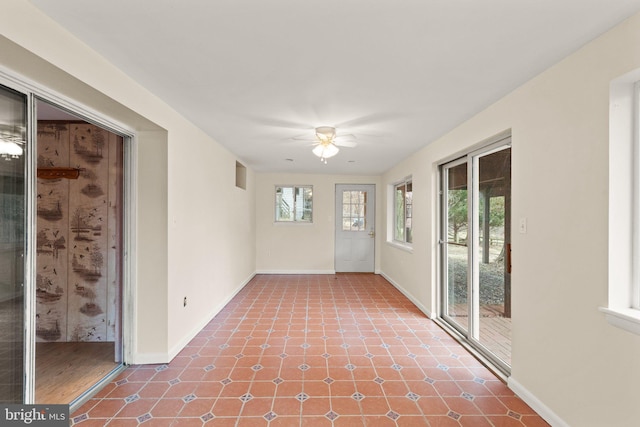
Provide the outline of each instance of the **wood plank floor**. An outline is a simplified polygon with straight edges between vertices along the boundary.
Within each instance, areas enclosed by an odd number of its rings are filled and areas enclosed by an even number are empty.
[[[114,342],[56,342],[54,343],[36,343],[36,403],[43,404],[68,404],[112,371],[118,365],[114,361]]]

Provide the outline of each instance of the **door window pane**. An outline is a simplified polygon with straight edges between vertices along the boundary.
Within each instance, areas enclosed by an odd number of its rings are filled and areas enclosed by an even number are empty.
[[[366,205],[367,191],[349,191],[343,191],[342,227],[343,231],[365,231],[367,226],[366,221]]]

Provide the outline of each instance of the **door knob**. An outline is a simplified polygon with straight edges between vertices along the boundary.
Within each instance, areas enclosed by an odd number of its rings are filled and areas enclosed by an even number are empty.
[[[375,238],[375,233],[373,229],[368,233],[369,235],[369,236],[373,238],[374,236]]]

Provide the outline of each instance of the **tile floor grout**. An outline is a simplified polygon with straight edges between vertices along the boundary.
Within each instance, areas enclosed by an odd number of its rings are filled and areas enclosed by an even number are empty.
[[[258,275],[227,304],[169,364],[131,366],[72,414],[73,424],[81,427],[110,426],[288,426],[548,426],[539,416],[461,346],[415,307],[406,297],[380,276],[371,274],[342,274],[338,275]]]

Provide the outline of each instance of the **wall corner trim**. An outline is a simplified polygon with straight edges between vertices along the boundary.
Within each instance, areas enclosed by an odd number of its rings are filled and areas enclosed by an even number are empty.
[[[520,383],[512,377],[509,377],[507,381],[508,387],[513,391],[539,415],[553,427],[570,427],[570,425],[561,418]]]

